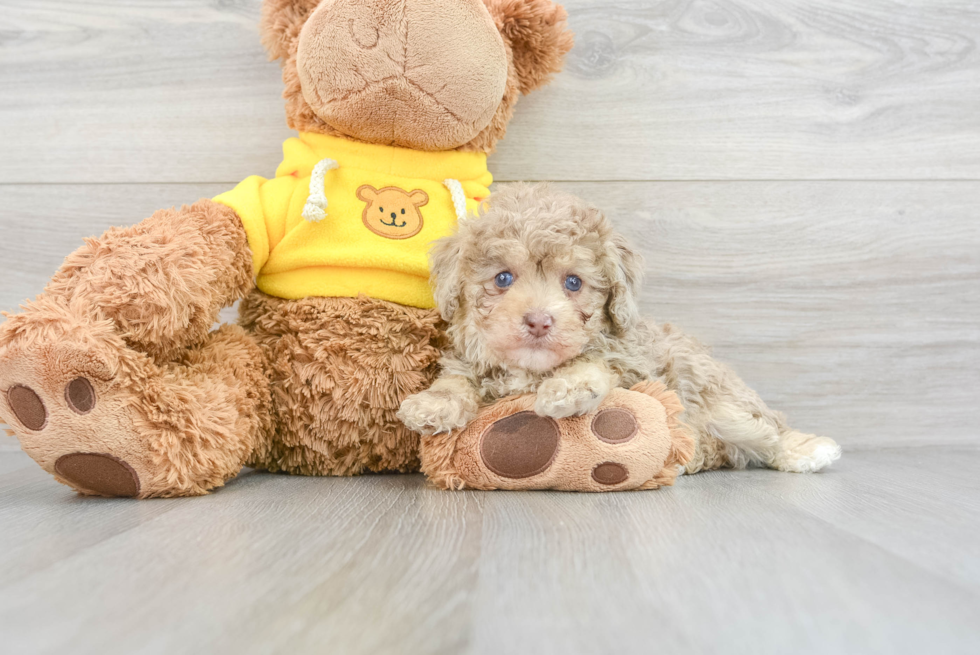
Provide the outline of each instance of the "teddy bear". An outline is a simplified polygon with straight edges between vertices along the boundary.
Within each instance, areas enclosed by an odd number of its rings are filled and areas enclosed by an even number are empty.
[[[287,124],[299,134],[283,143],[283,160],[272,178],[253,176],[218,197],[159,211],[134,226],[111,229],[70,254],[42,293],[0,324],[0,418],[15,429],[24,451],[59,481],[84,494],[139,498],[201,495],[227,482],[244,466],[303,475],[352,475],[374,471],[418,471],[420,439],[395,418],[401,401],[433,380],[445,333],[428,284],[427,248],[487,198],[492,178],[485,161],[504,134],[518,98],[546,84],[573,44],[563,8],[547,0],[264,0],[261,27],[263,45],[282,65]],[[220,309],[240,301],[240,323],[212,329]]]

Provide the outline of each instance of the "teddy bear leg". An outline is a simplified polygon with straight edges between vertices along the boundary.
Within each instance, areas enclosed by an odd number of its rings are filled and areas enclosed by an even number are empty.
[[[261,443],[247,465],[268,470],[307,475],[354,475],[370,471],[418,471],[418,436],[398,421],[396,413],[403,399],[426,388],[435,378],[443,333],[436,310],[414,308],[362,296],[357,298],[309,298],[285,301],[254,290],[241,304],[241,325],[254,334],[268,361],[267,375],[271,385],[275,431],[270,441]]]
[[[162,210],[135,226],[111,229],[69,255],[42,295],[0,325],[0,417],[20,435],[23,448],[54,476],[85,493],[139,497],[201,494],[236,473],[265,416],[250,417],[264,391],[259,350],[239,328],[209,333],[220,308],[233,302],[252,288],[252,260],[243,226],[234,210],[207,199],[178,209]]]
[[[481,410],[474,421],[462,430],[422,437],[421,448],[422,469],[436,486],[448,489],[551,489],[593,492],[656,488],[673,484],[681,465],[690,459],[694,451],[693,439],[678,418],[683,409],[675,395],[659,382],[644,382],[631,389],[613,389],[594,412],[580,416],[557,419],[539,416],[533,411],[535,397],[527,396],[503,400]]]
[[[84,313],[45,298],[33,303],[25,313],[9,318],[0,335],[0,419],[15,429],[24,451],[57,479],[84,494],[141,498],[201,495],[237,474],[259,439],[269,432],[269,394],[259,349],[249,335],[237,326],[225,326],[169,362],[161,363],[127,346],[109,320],[83,319]]]
[[[67,257],[44,291],[42,297],[72,307],[78,316],[109,319],[127,345],[160,361],[170,361],[184,349],[202,343],[210,332],[221,308],[231,305],[254,287],[253,263],[244,228],[237,214],[231,208],[209,200],[202,200],[191,205],[159,211],[135,226],[111,228],[97,239],[87,239],[84,245]]]

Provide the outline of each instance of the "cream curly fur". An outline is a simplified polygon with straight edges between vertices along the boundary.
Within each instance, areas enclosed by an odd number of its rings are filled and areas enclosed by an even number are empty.
[[[697,452],[685,470],[690,473],[705,469],[762,465],[785,471],[817,472],[840,457],[840,448],[833,440],[791,430],[780,413],[772,410],[728,367],[712,358],[707,347],[668,324],[660,325],[639,316],[638,295],[643,273],[642,259],[599,211],[578,198],[544,185],[516,185],[499,188],[477,217],[461,223],[457,234],[435,243],[432,255],[433,281],[438,308],[447,323],[451,349],[443,355],[441,377],[429,390],[410,397],[402,404],[399,416],[409,428],[429,435],[462,427],[475,417],[478,407],[514,394],[537,393],[536,413],[557,418],[589,413],[613,387],[629,387],[644,379],[661,378],[679,397],[685,408],[685,420],[697,437]],[[528,317],[549,317],[551,325],[542,336],[534,336]],[[510,272],[513,282],[503,288],[494,281],[499,273]]]

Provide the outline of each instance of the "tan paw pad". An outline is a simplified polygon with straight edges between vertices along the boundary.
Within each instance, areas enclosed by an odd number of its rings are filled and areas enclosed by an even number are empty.
[[[483,463],[489,470],[502,477],[512,479],[521,479],[531,477],[548,470],[558,453],[560,436],[559,427],[554,419],[537,416],[534,412],[524,411],[499,420],[492,424],[483,435],[480,447],[480,453]]]
[[[113,497],[136,497],[140,490],[140,482],[137,473],[126,461],[110,455],[95,453],[73,453],[59,457],[55,464],[55,472],[78,489],[92,494]]]
[[[91,383],[87,378],[80,377],[73,380],[66,386],[65,393],[66,402],[72,411],[80,415],[85,415],[92,411],[96,404],[96,400],[95,391]]]
[[[591,424],[592,432],[601,440],[610,444],[624,443],[635,437],[640,428],[633,413],[620,407],[599,410]]]
[[[18,385],[10,388],[7,392],[7,401],[15,417],[28,429],[34,431],[41,431],[47,424],[47,410],[43,402],[36,392],[26,386]]]
[[[603,485],[610,486],[619,485],[628,480],[629,476],[628,469],[623,465],[613,462],[603,462],[595,467],[592,471],[592,479],[598,483]]]

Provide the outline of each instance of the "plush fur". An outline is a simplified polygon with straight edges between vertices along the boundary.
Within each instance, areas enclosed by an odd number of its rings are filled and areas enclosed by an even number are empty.
[[[564,57],[573,45],[573,38],[566,25],[567,14],[563,8],[550,0],[484,0],[491,17],[500,32],[506,52],[506,79],[503,94],[488,124],[469,139],[449,145],[448,149],[492,153],[505,134],[519,96],[540,87],[562,68]],[[300,38],[304,25],[322,3],[318,0],[267,0],[263,6],[262,39],[273,59],[279,59],[282,63],[287,122],[292,129],[379,141],[392,145],[419,146],[419,136],[412,128],[417,117],[406,115],[397,120],[400,130],[381,137],[368,133],[357,135],[342,131],[318,113],[309,103],[304,93],[299,64]],[[356,0],[345,0],[352,5],[364,4]]]
[[[395,416],[400,404],[407,396],[427,388],[436,376],[444,325],[435,312],[368,298],[308,298],[297,301],[282,300],[254,290],[241,304],[241,324],[254,336],[264,355],[265,370],[272,392],[273,433],[250,455],[248,466],[305,475],[353,475],[369,471],[418,471],[418,435],[407,429]]]
[[[162,210],[135,226],[110,229],[99,238],[87,238],[83,246],[68,256],[45,290],[45,296],[70,302],[77,299],[84,310],[110,319],[126,343],[162,361],[169,360],[186,347],[203,341],[213,325],[220,309],[244,296],[252,286],[252,261],[241,222],[233,210],[208,199],[177,209]]]
[[[805,472],[820,470],[838,458],[841,450],[832,440],[791,430],[782,415],[772,410],[729,368],[711,357],[707,348],[673,327],[642,319],[637,300],[643,272],[642,260],[599,210],[577,198],[544,185],[516,185],[496,190],[478,217],[461,224],[456,235],[437,242],[432,255],[432,272],[438,306],[449,327],[450,348],[443,359],[441,375],[430,389],[405,401],[399,414],[407,425],[428,435],[460,429],[474,419],[478,408],[510,395],[536,393],[535,413],[557,419],[591,413],[614,387],[630,387],[646,379],[661,378],[686,407],[685,422],[695,433],[698,447],[686,471],[759,464],[786,471]],[[501,272],[509,273],[513,282],[503,287],[495,281]],[[541,323],[545,318],[550,325],[539,337]]]
[[[203,200],[190,206],[160,211],[134,227],[112,229],[69,256],[42,295],[0,325],[0,419],[15,428],[23,447],[45,470],[82,493],[141,497],[199,495],[222,484],[246,465],[291,473],[350,475],[366,471],[417,470],[419,437],[396,420],[397,409],[407,397],[424,389],[434,377],[445,334],[438,313],[365,298],[310,298],[288,302],[255,292],[251,254],[240,218],[225,205]],[[322,0],[334,4],[379,10],[387,19],[415,14],[461,1],[470,11],[459,15],[475,23],[458,34],[476,34],[502,48],[503,56],[487,62],[491,75],[504,81],[494,93],[501,95],[456,143],[430,143],[433,148],[490,151],[502,136],[519,93],[534,89],[557,71],[571,42],[561,9],[548,0],[480,4],[478,0]],[[306,101],[298,67],[299,42],[304,26],[321,4],[318,0],[265,0],[261,36],[272,57],[282,59],[288,122],[295,129],[351,137],[329,124]],[[243,298],[241,325],[210,332],[219,310]],[[418,19],[412,37],[424,42],[426,29],[439,23]],[[425,122],[411,112],[394,118],[408,125]],[[306,67],[331,65],[326,58],[310,57]],[[468,77],[446,78],[446,94],[453,95],[452,85]],[[71,396],[80,387],[87,395],[79,405]],[[379,112],[387,99],[378,97]]]
[[[371,142],[402,146],[420,150],[451,150],[471,140],[488,126],[500,103],[508,74],[507,57],[503,39],[481,0],[418,0],[386,3],[375,0],[335,0],[322,3],[310,16],[300,34],[295,61],[304,99],[319,119],[349,136]]]

